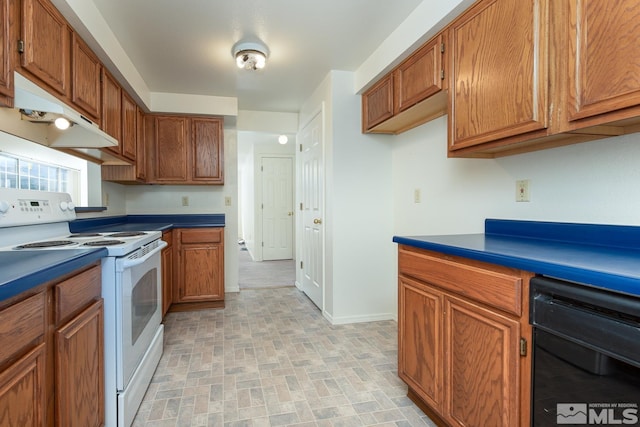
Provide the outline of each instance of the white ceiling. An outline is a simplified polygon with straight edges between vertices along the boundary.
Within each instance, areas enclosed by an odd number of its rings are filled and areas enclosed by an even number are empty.
[[[296,112],[330,70],[355,71],[383,40],[388,37],[423,0],[159,0],[92,0],[98,9],[147,85],[151,92],[159,92],[238,97],[238,109],[283,112]],[[231,53],[234,43],[244,39],[262,40],[271,51],[266,69],[258,71],[238,70]]]

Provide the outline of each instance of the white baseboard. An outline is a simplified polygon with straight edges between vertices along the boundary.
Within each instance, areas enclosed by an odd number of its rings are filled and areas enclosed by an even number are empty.
[[[334,317],[325,311],[323,311],[323,316],[333,325],[339,325],[355,323],[375,322],[378,321],[395,320],[397,323],[397,319],[393,313],[386,313],[366,315],[346,316],[338,317]]]

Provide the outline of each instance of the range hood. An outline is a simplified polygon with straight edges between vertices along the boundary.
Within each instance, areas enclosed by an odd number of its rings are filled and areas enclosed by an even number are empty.
[[[14,76],[15,93],[14,98],[14,109],[0,108],[0,130],[34,142],[54,148],[78,148],[85,149],[118,146],[118,141],[101,130],[98,125],[92,122],[73,109],[15,71]],[[59,117],[65,117],[72,125],[67,129],[61,131],[52,123]]]

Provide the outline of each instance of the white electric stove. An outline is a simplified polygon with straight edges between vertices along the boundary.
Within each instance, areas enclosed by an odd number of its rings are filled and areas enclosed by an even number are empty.
[[[68,194],[63,193],[8,189],[0,188],[0,251],[24,251],[26,257],[32,251],[54,250],[59,251],[69,250],[106,248],[109,254],[102,259],[102,296],[104,301],[105,373],[105,427],[130,427],[162,354],[163,348],[163,326],[161,322],[162,295],[161,290],[161,251],[167,244],[161,240],[161,231],[131,231],[100,233],[70,233],[69,222],[76,218],[75,207]]]

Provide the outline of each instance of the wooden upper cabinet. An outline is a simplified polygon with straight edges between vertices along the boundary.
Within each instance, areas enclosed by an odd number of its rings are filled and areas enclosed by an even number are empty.
[[[192,118],[191,123],[192,146],[191,149],[192,156],[191,163],[192,179],[195,181],[203,180],[213,184],[224,184],[223,163],[223,124],[221,119],[217,118]]]
[[[105,149],[117,154],[121,154],[122,138],[122,99],[120,86],[116,80],[103,67],[102,72],[102,117],[101,124],[102,130],[116,139],[120,144],[114,147],[106,147]]]
[[[188,159],[189,118],[177,116],[155,116],[155,163],[154,168],[155,174],[154,179],[159,182],[166,181],[187,181],[188,175],[187,171]]]
[[[151,182],[178,184],[224,184],[223,163],[223,119],[218,117],[174,116],[155,116],[154,142],[150,151],[153,162],[153,169]]]
[[[58,94],[68,98],[70,91],[70,45],[71,29],[64,18],[48,0],[22,0],[21,21],[21,48],[20,63],[21,67]]]
[[[377,125],[392,117],[393,115],[393,75],[389,74],[364,93],[362,96],[363,132],[371,131]]]
[[[426,43],[362,95],[363,132],[398,134],[445,114],[447,110],[446,90],[448,86],[448,76],[445,72],[446,55],[445,30]]]
[[[560,9],[552,11],[552,16],[560,21],[554,24],[565,38],[559,53],[560,59],[567,69],[563,75],[567,77],[563,80],[567,94],[566,106],[568,127],[573,128],[583,126],[580,121],[590,124],[599,124],[640,115],[638,110],[625,112],[624,109],[640,106],[640,26],[640,3],[635,0],[621,0],[614,2],[603,0],[580,1],[576,0],[567,0],[553,6]]]
[[[9,0],[0,0],[0,105],[5,106],[12,106],[7,98],[13,98],[13,81],[12,58],[11,46],[10,21],[11,12]]]
[[[102,64],[93,52],[77,34],[73,32],[72,37],[71,66],[71,72],[72,78],[71,93],[72,101],[76,107],[86,114],[91,121],[99,123],[101,112],[101,88],[100,84]]]
[[[122,126],[122,138],[120,141],[121,154],[128,159],[132,161],[136,161],[137,153],[137,139],[138,129],[137,124],[138,110],[137,105],[133,99],[128,95],[126,91],[121,90],[122,98],[121,102],[122,114],[121,122]]]
[[[449,151],[453,150],[540,131],[541,136],[545,135],[548,124],[548,33],[547,0],[532,1],[510,0],[480,0],[450,26],[451,77],[449,95]]]
[[[147,143],[146,120],[144,112],[140,107],[136,107],[136,113],[137,117],[136,122],[137,131],[136,154],[136,163],[135,170],[136,168],[135,176],[137,180],[144,182],[147,178]]]
[[[394,72],[394,88],[395,98],[394,113],[398,113],[406,110],[421,101],[441,91],[446,88],[442,57],[445,51],[445,47],[442,35],[439,35],[417,51],[400,65]]]

